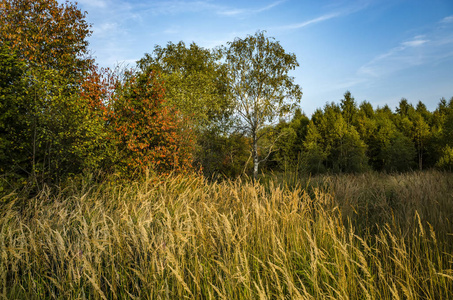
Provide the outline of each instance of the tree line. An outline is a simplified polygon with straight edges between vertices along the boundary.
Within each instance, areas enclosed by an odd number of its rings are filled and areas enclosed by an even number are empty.
[[[206,49],[194,44],[169,42],[165,47],[157,46],[138,61],[135,68],[101,69],[90,55],[87,39],[91,34],[91,25],[85,21],[86,14],[70,1],[60,5],[56,0],[5,0],[0,3],[0,169],[2,181],[0,188],[22,185],[40,186],[45,183],[57,183],[75,175],[89,173],[115,174],[126,179],[151,171],[159,174],[197,171],[209,176],[234,177],[243,174],[258,176],[260,171],[279,171],[290,169],[308,173],[335,172],[359,172],[372,169],[380,171],[402,171],[435,167],[451,169],[453,162],[453,98],[448,102],[442,98],[435,112],[429,112],[421,101],[414,107],[403,98],[394,113],[388,106],[374,109],[368,101],[358,105],[350,93],[346,92],[340,104],[331,103],[316,111],[310,119],[297,107],[303,93],[289,73],[298,66],[296,55],[286,52],[278,42],[261,31],[214,49]]]
[[[453,97],[447,102],[443,97],[434,112],[428,111],[425,105],[420,100],[415,107],[403,98],[394,112],[386,105],[375,109],[369,102],[365,101],[358,105],[348,90],[339,104],[333,103],[327,103],[323,109],[317,109],[310,119],[298,110],[290,122],[283,121],[275,127],[276,131],[284,134],[287,138],[280,141],[278,145],[279,150],[273,157],[274,163],[269,163],[271,168],[297,165],[299,170],[307,173],[340,172],[361,172],[370,170],[392,172],[403,172],[413,170],[422,170],[434,167],[451,171],[453,164],[452,148],[453,144]]]

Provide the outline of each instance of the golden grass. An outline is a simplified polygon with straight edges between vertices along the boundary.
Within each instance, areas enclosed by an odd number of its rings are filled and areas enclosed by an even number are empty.
[[[56,193],[46,189],[34,198],[25,200],[13,195],[1,203],[0,236],[1,296],[8,299],[295,299],[453,299],[453,247],[452,243],[453,175],[446,173],[431,172],[402,175],[367,174],[354,176],[317,177],[291,189],[272,180],[265,184],[255,184],[241,180],[210,183],[197,176],[169,177],[165,179],[151,178],[140,182],[125,184],[80,182],[72,184]]]

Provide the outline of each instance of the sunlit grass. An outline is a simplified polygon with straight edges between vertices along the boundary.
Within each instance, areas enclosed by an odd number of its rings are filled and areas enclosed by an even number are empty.
[[[316,177],[293,184],[291,188],[277,180],[271,180],[262,185],[239,180],[210,183],[197,176],[169,177],[165,179],[153,178],[134,183],[122,184],[107,182],[96,184],[83,181],[68,185],[55,193],[46,188],[36,197],[26,200],[11,195],[2,201],[0,213],[1,293],[5,299],[134,299],[375,299],[448,299],[453,297],[453,187],[453,174],[430,172],[401,175],[368,174]]]

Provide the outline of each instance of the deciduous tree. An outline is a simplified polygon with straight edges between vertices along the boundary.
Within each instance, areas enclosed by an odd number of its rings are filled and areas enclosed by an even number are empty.
[[[169,42],[166,47],[156,46],[153,52],[145,54],[145,57],[138,61],[139,72],[145,74],[156,72],[160,74],[166,93],[167,105],[176,107],[186,118],[190,118],[197,131],[202,131],[220,119],[229,112],[231,102],[229,97],[226,67],[220,60],[221,56],[221,52],[203,48],[193,43],[187,47],[183,41],[176,44]]]
[[[165,91],[156,73],[142,74],[127,73],[123,81],[117,84],[110,107],[109,124],[118,154],[118,158],[115,162],[115,168],[128,177],[137,171],[143,171],[149,168],[157,173],[176,172],[181,172],[191,169],[192,163],[193,137],[189,127],[185,126],[187,120],[174,109],[165,105]]]
[[[40,68],[57,70],[65,78],[79,78],[92,62],[88,57],[88,43],[87,38],[91,35],[90,26],[85,19],[86,13],[82,12],[74,3],[68,2],[61,4],[56,0],[1,0],[0,5],[0,41],[8,42],[13,50],[17,51],[17,55],[31,68]]]
[[[260,131],[266,124],[291,111],[295,108],[302,95],[300,87],[294,83],[294,78],[289,75],[289,72],[299,65],[295,55],[285,51],[278,41],[266,36],[264,32],[257,32],[254,36],[250,35],[243,39],[237,38],[232,42],[228,43],[229,47],[224,50],[229,70],[231,90],[235,104],[235,111],[239,119],[240,124],[248,133],[252,139],[253,176],[257,178],[260,161],[258,143],[261,136]]]
[[[26,118],[25,122],[14,123],[16,135],[21,136],[19,145],[22,155],[17,167],[21,170],[21,174],[28,174],[34,182],[53,181],[65,174],[80,172],[84,167],[82,140],[92,141],[91,129],[87,127],[86,102],[80,101],[79,90],[81,79],[92,62],[86,56],[88,43],[86,39],[90,35],[89,26],[85,20],[85,14],[80,11],[75,4],[68,2],[61,4],[54,0],[6,0],[0,2],[0,38],[24,66],[22,76],[26,82],[26,90],[23,97],[17,98],[16,106],[20,106],[22,110],[13,117],[19,120]],[[19,91],[8,91],[13,94]]]

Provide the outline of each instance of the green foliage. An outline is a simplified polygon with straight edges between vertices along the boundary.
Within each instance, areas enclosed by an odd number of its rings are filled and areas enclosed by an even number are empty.
[[[442,169],[448,170],[451,172],[453,169],[453,147],[447,146],[442,150],[442,152],[441,156],[436,166]]]
[[[39,185],[44,182],[56,182],[66,175],[80,172],[84,167],[84,142],[91,140],[94,136],[86,133],[91,130],[87,126],[86,103],[79,101],[78,88],[83,74],[91,63],[90,59],[84,58],[88,42],[84,39],[90,35],[89,26],[84,20],[85,16],[75,5],[68,3],[59,5],[57,1],[49,0],[26,1],[18,0],[8,0],[1,3],[2,13],[0,17],[0,38],[8,44],[2,46],[3,61],[6,46],[10,56],[19,61],[13,69],[17,70],[15,77],[11,82],[11,88],[1,90],[5,100],[2,104],[3,108],[8,110],[8,118],[16,120],[9,123],[5,139],[15,143],[8,151],[15,156],[10,162],[10,166],[2,162],[2,170],[6,168],[16,176],[23,177],[26,183],[30,178],[32,185]],[[7,77],[14,74],[3,68],[2,73]],[[16,80],[21,76],[22,85]]]
[[[444,145],[448,145],[453,146],[453,96],[449,101],[448,105],[444,110],[444,115],[442,127],[442,140]]]
[[[389,138],[389,139],[384,145],[382,149],[381,156],[383,162],[383,166],[384,170],[391,172],[402,172],[411,170],[414,166],[414,162],[413,158],[415,157],[416,150],[410,138],[404,136],[401,132],[395,131]]]
[[[302,159],[302,171],[312,174],[316,174],[325,172],[326,170],[325,164],[331,148],[325,148],[323,139],[313,122],[314,121],[310,121],[306,138],[303,144]]]
[[[357,112],[358,110],[354,99],[349,91],[347,91],[344,95],[344,99],[342,100],[340,105],[341,107],[343,117],[347,124],[348,128],[354,124],[356,124],[356,118]]]
[[[62,4],[55,0],[5,0],[0,3],[0,37],[3,42],[0,47],[0,171],[3,182],[0,187],[30,185],[36,191],[46,183],[57,183],[82,173],[113,172],[129,178],[150,169],[155,173],[183,172],[196,168],[213,178],[219,175],[231,177],[252,172],[256,180],[260,164],[265,163],[265,171],[287,171],[349,173],[362,172],[371,168],[378,171],[398,172],[435,167],[451,169],[451,149],[453,145],[453,98],[448,102],[442,98],[436,110],[432,114],[420,100],[415,107],[403,98],[394,112],[387,106],[375,109],[368,101],[357,105],[351,93],[347,90],[339,104],[331,103],[316,111],[310,119],[296,107],[303,93],[290,74],[298,65],[295,55],[285,51],[279,42],[259,31],[242,39],[238,38],[219,49],[205,49],[193,43],[187,46],[182,42],[158,46],[138,62],[138,69],[113,72],[98,68],[88,56],[88,38],[91,33],[83,12],[70,2]],[[293,119],[287,118],[294,112]]]
[[[227,135],[221,134],[214,130],[204,133],[198,140],[198,146],[200,149],[196,152],[201,153],[195,166],[200,165],[204,175],[208,178],[220,178],[218,177],[235,178],[244,174],[248,174],[251,167],[249,139],[242,134],[238,133],[232,133]]]
[[[328,154],[324,162],[325,166],[334,172],[360,172],[367,169],[366,145],[361,139],[356,129],[352,124],[355,113],[350,113],[354,111],[353,99],[349,98],[350,102],[344,102],[343,106],[346,110],[341,109],[339,106],[333,103],[325,105],[324,112],[319,111],[315,113],[313,126],[316,126],[318,133],[321,138],[315,138],[320,141],[319,146],[313,143],[309,144],[314,157],[319,158],[323,157],[323,153]],[[351,124],[348,124],[343,116],[345,115],[351,120]],[[347,92],[344,96],[347,98],[351,96]]]
[[[62,77],[54,70],[25,70],[25,63],[18,59],[11,48],[3,46],[1,52],[1,75],[2,79],[1,96],[1,151],[1,170],[13,176],[33,179],[33,184],[59,180],[66,174],[80,173],[87,161],[82,156],[92,149],[86,149],[87,144],[97,139],[95,133],[90,135],[90,119],[83,101],[79,101],[78,94],[67,88],[68,79]]]
[[[176,107],[185,117],[191,119],[197,130],[201,130],[211,126],[228,115],[231,104],[228,87],[227,72],[226,66],[220,61],[221,55],[219,51],[205,49],[193,43],[188,47],[182,41],[176,44],[169,42],[166,47],[156,45],[153,52],[145,54],[145,57],[138,61],[140,73],[149,75],[152,71],[160,74],[163,84],[167,101],[167,105]]]
[[[275,140],[275,152],[271,155],[270,160],[271,162],[267,165],[278,164],[272,168],[276,169],[285,170],[295,170],[299,167],[301,154],[303,147],[303,143],[306,138],[309,122],[309,118],[298,108],[295,112],[294,116],[290,122],[280,122],[275,129],[275,133],[279,138]]]
[[[138,61],[139,69],[138,73],[143,74],[158,73],[165,90],[165,105],[172,109],[176,108],[189,123],[193,132],[196,136],[196,142],[193,155],[195,165],[203,170],[205,175],[211,177],[214,173],[231,173],[229,164],[222,166],[221,162],[225,160],[224,156],[236,146],[228,145],[236,138],[227,136],[231,125],[230,119],[232,104],[229,90],[226,65],[221,61],[221,53],[216,50],[205,49],[193,43],[187,47],[182,41],[176,44],[169,42],[165,47],[155,46],[154,51]]]
[[[230,89],[235,102],[235,108],[240,126],[248,133],[252,140],[251,150],[253,158],[254,170],[254,179],[258,174],[258,167],[261,161],[259,160],[258,141],[261,137],[258,132],[265,127],[267,122],[272,122],[276,117],[280,117],[294,110],[302,95],[300,87],[294,83],[294,78],[289,76],[289,72],[297,67],[298,63],[294,54],[286,53],[282,46],[272,38],[266,37],[264,32],[257,32],[254,36],[250,35],[243,39],[237,38],[232,42],[228,43],[229,47],[224,50],[230,78]]]
[[[6,174],[10,177],[19,171],[20,162],[26,155],[24,147],[24,131],[27,127],[27,113],[28,109],[27,96],[27,79],[25,75],[25,64],[19,60],[11,48],[6,44],[1,44],[0,47],[0,173]]]

